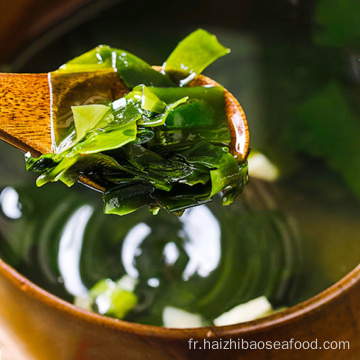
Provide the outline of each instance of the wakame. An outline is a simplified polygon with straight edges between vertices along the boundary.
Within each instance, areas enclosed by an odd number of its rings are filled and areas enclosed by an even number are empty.
[[[161,209],[181,215],[185,209],[211,201],[214,195],[221,192],[223,205],[230,205],[242,191],[248,180],[247,159],[238,159],[228,150],[231,139],[225,111],[224,89],[220,86],[188,86],[192,80],[216,59],[229,53],[229,49],[220,44],[215,36],[200,28],[181,41],[158,71],[136,56],[126,51],[102,45],[68,62],[50,74],[54,100],[56,96],[55,90],[73,73],[89,73],[94,75],[95,83],[102,89],[110,71],[116,74],[126,90],[120,96],[109,90],[109,86],[93,95],[85,86],[76,101],[69,99],[65,110],[53,107],[54,152],[35,158],[28,152],[25,156],[27,170],[41,173],[36,182],[38,186],[59,180],[71,187],[82,176],[88,176],[105,189],[103,196],[105,205],[104,213],[125,215],[147,205],[154,215]]]

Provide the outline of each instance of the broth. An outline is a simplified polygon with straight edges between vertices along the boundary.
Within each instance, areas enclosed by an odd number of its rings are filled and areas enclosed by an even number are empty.
[[[293,303],[301,269],[297,240],[285,216],[276,209],[268,209],[253,189],[244,199],[229,207],[222,207],[218,198],[211,204],[190,209],[181,217],[164,213],[154,216],[143,209],[123,217],[103,215],[101,204],[92,200],[92,193],[79,188],[75,193],[58,185],[56,190],[49,188],[35,189],[29,186],[6,187],[1,194],[3,240],[2,255],[8,262],[36,283],[59,296],[71,301],[73,296],[81,296],[98,281],[104,278],[119,279],[124,273],[140,281],[135,291],[139,297],[139,305],[126,319],[137,322],[162,325],[161,317],[164,306],[172,306],[202,314],[206,319],[211,320],[230,308],[258,296],[266,295],[276,307]],[[256,211],[248,205],[256,202],[260,208]],[[51,199],[50,211],[47,199]]]

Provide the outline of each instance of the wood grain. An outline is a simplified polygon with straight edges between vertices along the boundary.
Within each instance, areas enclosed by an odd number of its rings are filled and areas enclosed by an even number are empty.
[[[15,146],[23,151],[31,151],[34,156],[51,151],[51,133],[50,110],[50,94],[47,74],[0,74],[0,138]]]
[[[12,334],[14,340],[27,354],[26,360],[82,360],[123,360],[217,360],[221,359],[232,360],[360,360],[360,349],[360,265],[340,281],[320,294],[292,308],[255,321],[223,327],[204,327],[193,329],[170,329],[127,322],[103,316],[83,310],[41,289],[0,260],[0,313],[1,325],[8,334]],[[202,345],[204,340],[211,341],[243,341],[272,342],[306,341],[310,343],[316,339],[320,347],[325,341],[350,341],[350,350],[327,350],[323,348],[316,350],[297,349],[285,350],[278,348],[255,350],[243,350],[233,347],[229,350],[212,350],[208,347],[196,350],[188,347],[190,339]]]
[[[51,97],[54,105],[53,109],[55,116],[66,111],[71,112],[71,105],[79,105],[85,102],[84,94],[90,95],[101,92],[113,100],[124,95],[128,90],[113,70],[109,69],[93,72],[68,73],[60,74],[55,72],[50,74],[53,78],[52,84],[53,88],[50,92],[48,74],[0,74],[0,138],[10,143],[23,151],[29,151],[35,156],[53,151],[52,127],[51,122]]]

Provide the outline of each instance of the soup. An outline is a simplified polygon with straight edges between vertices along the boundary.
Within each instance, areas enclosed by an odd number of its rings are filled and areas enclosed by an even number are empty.
[[[314,10],[288,2],[275,2],[270,6],[265,2],[256,2],[243,8],[244,17],[223,17],[221,11],[200,25],[217,34],[221,41],[232,49],[232,55],[210,68],[206,73],[234,93],[246,111],[249,121],[253,153],[260,152],[275,168],[275,175],[266,181],[255,179],[265,174],[250,170],[250,184],[238,201],[229,207],[221,207],[218,201],[187,211],[181,218],[161,213],[155,217],[143,211],[121,218],[102,215],[102,203],[87,189],[80,185],[70,191],[59,185],[37,190],[33,184],[35,177],[25,172],[22,155],[2,143],[1,198],[1,257],[37,284],[49,291],[71,302],[104,278],[117,280],[125,274],[138,279],[139,305],[127,316],[127,320],[148,324],[163,325],[162,316],[164,308],[171,306],[202,315],[209,322],[232,307],[265,294],[275,309],[293,305],[323,290],[338,280],[359,263],[359,224],[360,206],[355,181],[359,173],[350,161],[349,152],[356,158],[357,145],[353,145],[359,125],[358,92],[358,67],[354,35],[344,32],[341,39],[332,37],[333,24],[326,18],[323,1],[314,2]],[[147,4],[142,11],[129,3],[118,5],[45,48],[23,66],[22,71],[50,71],[69,59],[102,42],[133,51],[151,63],[158,64],[182,36],[199,26],[200,11],[194,6],[190,16],[180,9],[176,19],[186,19],[181,22],[167,16],[172,6],[160,1],[160,11]],[[330,121],[335,113],[346,114],[346,127]],[[336,146],[333,137],[340,139],[342,146]],[[331,156],[334,146],[339,157]],[[217,13],[209,7],[206,14]],[[157,18],[157,26],[151,22],[151,18]],[[319,33],[314,25],[323,27]]]

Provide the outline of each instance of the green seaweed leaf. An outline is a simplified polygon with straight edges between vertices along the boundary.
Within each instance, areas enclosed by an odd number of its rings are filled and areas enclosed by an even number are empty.
[[[61,181],[70,187],[83,175],[91,176],[106,188],[104,193],[105,213],[124,215],[146,205],[155,215],[160,208],[180,214],[187,208],[208,202],[219,192],[223,191],[227,194],[223,204],[230,204],[242,190],[247,181],[247,167],[238,163],[229,151],[230,133],[225,112],[224,90],[221,86],[211,87],[178,87],[165,75],[154,70],[142,60],[127,52],[102,45],[62,66],[58,72],[95,71],[112,67],[132,90],[124,96],[108,104],[93,104],[72,107],[74,122],[62,130],[68,135],[58,146],[56,154],[46,154],[37,159],[26,154],[26,169],[42,173],[36,181],[39,187],[50,181]],[[181,66],[183,75],[192,76],[201,71],[214,60],[228,52],[213,36],[203,30],[198,30],[182,41],[169,58],[168,64],[172,67]],[[184,63],[177,63],[183,52]]]
[[[95,71],[100,69],[113,68],[128,87],[131,88],[140,84],[144,84],[147,86],[161,86],[165,87],[170,86],[174,86],[174,83],[170,80],[168,76],[157,71],[144,61],[136,56],[124,50],[113,48],[107,45],[100,45],[86,53],[67,62],[67,63],[60,67],[59,72],[72,72]]]
[[[220,57],[227,54],[231,51],[219,43],[215,35],[213,35],[202,29],[198,29],[182,40],[173,51],[163,65],[163,69],[167,75],[168,74],[181,86],[187,85],[196,75],[201,73],[205,68]]]

